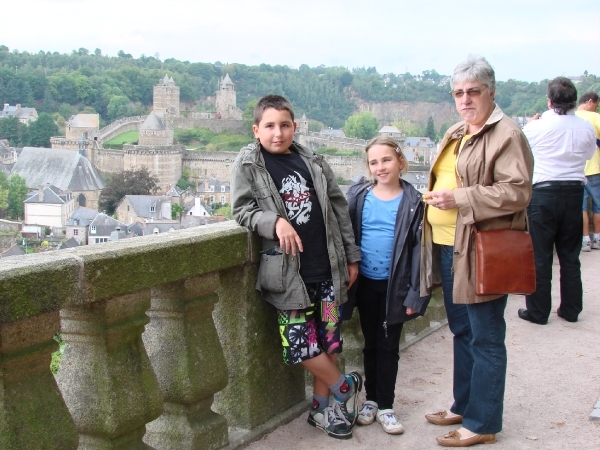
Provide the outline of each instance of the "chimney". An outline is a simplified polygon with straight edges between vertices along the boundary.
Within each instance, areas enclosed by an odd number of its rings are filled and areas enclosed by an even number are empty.
[[[200,199],[197,195],[197,197],[195,197],[195,215],[199,215],[200,211]]]
[[[44,192],[43,194],[44,187],[43,185],[39,185],[38,190],[38,200],[39,202],[43,202],[44,196]]]

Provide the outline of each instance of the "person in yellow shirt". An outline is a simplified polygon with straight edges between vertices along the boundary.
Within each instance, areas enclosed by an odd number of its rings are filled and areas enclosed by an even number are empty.
[[[586,162],[585,173],[587,179],[587,183],[585,187],[583,202],[583,232],[582,251],[588,252],[594,249],[600,250],[600,148],[597,148],[597,150],[592,158]],[[591,123],[594,127],[597,139],[596,143],[597,147],[600,147],[600,115],[596,112],[600,103],[600,98],[598,94],[593,92],[587,92],[580,97],[578,104],[578,108],[575,114]],[[592,200],[593,222],[593,238],[590,239],[588,209],[588,199],[590,196]]]

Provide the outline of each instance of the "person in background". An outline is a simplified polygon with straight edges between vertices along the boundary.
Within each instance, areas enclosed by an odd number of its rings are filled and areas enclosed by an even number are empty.
[[[587,182],[584,188],[583,207],[583,238],[581,251],[588,252],[594,249],[600,250],[600,141],[600,115],[597,111],[600,101],[598,94],[594,92],[587,92],[580,97],[578,104],[578,108],[575,113],[579,117],[586,120],[591,123],[595,130],[597,150],[592,158],[587,161],[584,172],[586,176]],[[589,197],[592,201],[593,225],[593,238],[590,240],[588,209]]]
[[[484,57],[469,56],[467,60],[457,66],[451,80],[452,92],[456,108],[464,120],[449,128],[440,144],[440,150],[432,166],[427,193],[424,197],[427,204],[424,218],[421,259],[421,295],[429,294],[434,286],[441,284],[450,331],[453,333],[454,363],[453,392],[455,403],[448,409],[426,414],[426,420],[437,425],[453,425],[462,423],[462,427],[437,438],[439,445],[450,447],[465,447],[482,443],[495,443],[496,433],[501,432],[507,363],[505,340],[506,328],[504,313],[507,303],[507,295],[476,296],[475,283],[475,250],[473,232],[474,224],[479,230],[502,229],[526,230],[526,208],[531,196],[531,181],[533,158],[526,139],[517,123],[503,113],[495,103],[496,86],[494,70]]]
[[[363,350],[366,398],[357,419],[358,425],[369,425],[376,420],[387,434],[402,434],[404,429],[393,409],[395,384],[398,372],[400,338],[404,322],[425,313],[429,298],[420,296],[419,282],[421,231],[424,207],[421,194],[409,183],[400,177],[408,171],[409,164],[397,142],[392,137],[375,137],[366,146],[366,159],[370,179],[361,181],[350,187],[347,195],[351,220],[357,245],[361,247],[361,259],[356,291],[351,288],[348,303],[352,305],[354,292],[365,342]],[[349,305],[344,308],[344,318],[351,318],[352,309]]]
[[[533,177],[533,194],[528,209],[531,236],[533,244],[536,270],[536,292],[526,296],[526,309],[518,309],[518,315],[521,319],[540,325],[547,324],[551,309],[551,288],[553,253],[555,248],[560,266],[560,304],[556,315],[570,322],[576,322],[583,308],[583,295],[580,266],[581,236],[583,221],[581,210],[585,181],[584,168],[587,160],[591,159],[596,149],[596,138],[594,129],[591,124],[575,115],[577,92],[573,83],[566,77],[558,77],[548,82],[547,95],[548,110],[528,123],[523,129],[531,147],[535,161]]]

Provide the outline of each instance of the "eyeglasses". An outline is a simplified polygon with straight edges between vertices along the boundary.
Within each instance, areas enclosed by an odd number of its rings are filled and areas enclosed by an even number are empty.
[[[468,94],[466,95],[472,98],[480,96],[483,91],[489,87],[486,86],[482,88],[471,88],[466,91],[460,90],[456,90],[450,91],[450,94],[453,98],[458,99],[462,98],[464,94]]]

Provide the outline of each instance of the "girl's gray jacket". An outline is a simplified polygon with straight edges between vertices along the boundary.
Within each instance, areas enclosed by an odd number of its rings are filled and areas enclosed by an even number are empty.
[[[386,317],[384,321],[384,327],[404,322],[424,314],[431,296],[420,297],[420,270],[421,236],[424,208],[421,194],[409,183],[400,179],[404,194],[397,213],[394,235],[394,246],[392,250],[386,304]],[[362,234],[362,211],[366,195],[372,189],[373,184],[363,178],[360,182],[350,187],[347,195],[348,199],[352,224],[357,245],[360,245]],[[343,314],[344,319],[349,319],[352,315],[352,310],[355,303],[355,297],[357,282],[350,291],[348,304],[344,307]],[[405,311],[407,306],[420,313],[408,316]]]
[[[280,195],[271,177],[266,169],[260,150],[260,144],[256,142],[241,149],[233,165],[231,176],[231,197],[233,218],[240,224],[257,233],[262,239],[262,248],[256,289],[260,291],[264,299],[279,309],[287,310],[308,308],[310,304],[307,291],[299,273],[301,257],[294,257],[290,254],[286,255],[279,246],[279,240],[275,233],[275,223],[279,217],[287,219],[286,210]],[[336,304],[341,305],[347,301],[347,284],[348,278],[347,263],[359,262],[360,258],[360,251],[355,242],[348,212],[348,204],[336,181],[335,176],[323,157],[294,142],[290,148],[301,156],[311,174],[316,193],[323,212],[327,238],[327,244],[335,293]],[[312,242],[302,242],[303,246],[310,246]]]

